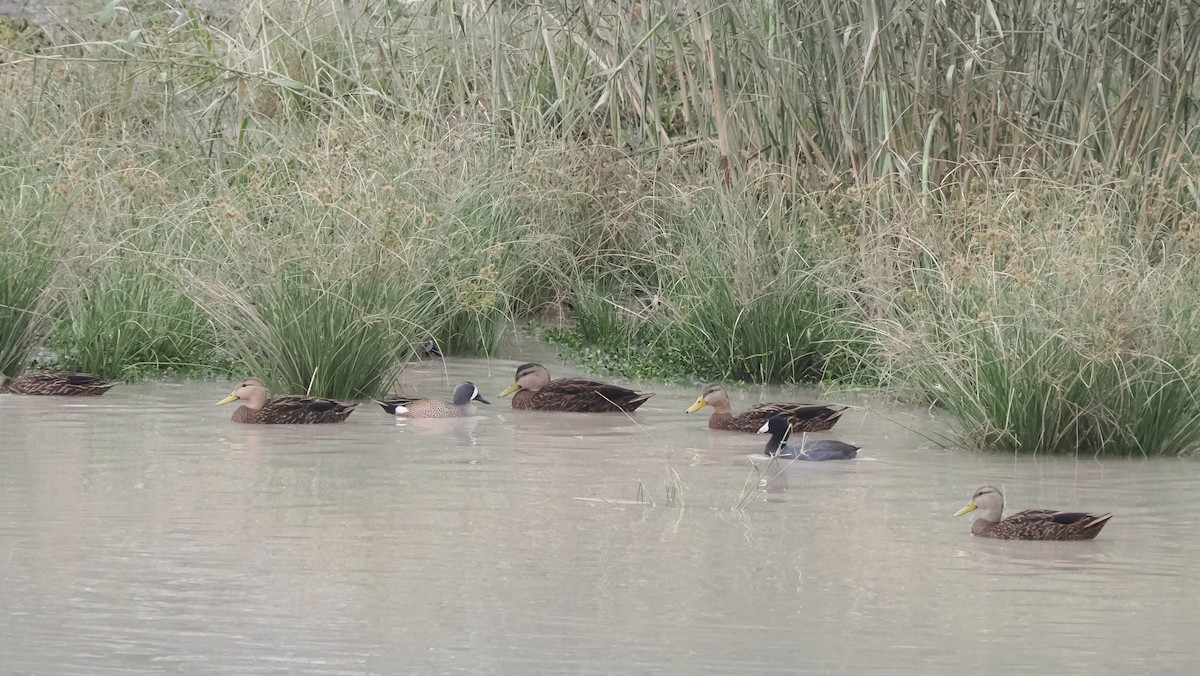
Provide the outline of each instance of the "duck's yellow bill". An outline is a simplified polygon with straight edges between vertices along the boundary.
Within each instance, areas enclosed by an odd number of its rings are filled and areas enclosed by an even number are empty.
[[[964,507],[955,513],[954,516],[957,517],[968,513],[978,508],[972,500]]]
[[[687,408],[687,413],[692,413],[698,411],[708,404],[703,396],[700,396],[692,406],[688,410]]]
[[[216,403],[216,405],[221,405],[229,403],[237,400],[239,398],[235,395],[230,393],[230,395],[221,400]]]
[[[514,382],[499,394],[500,397],[505,397],[510,395],[514,393],[520,389],[520,386],[515,382]]]

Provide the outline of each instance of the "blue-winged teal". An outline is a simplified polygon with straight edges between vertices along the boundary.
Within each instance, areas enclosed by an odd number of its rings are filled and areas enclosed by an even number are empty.
[[[442,418],[465,417],[477,415],[477,409],[471,402],[476,401],[486,404],[492,403],[482,396],[474,382],[466,381],[455,387],[452,403],[435,400],[407,397],[397,397],[378,402],[384,410],[399,417],[420,418]]]

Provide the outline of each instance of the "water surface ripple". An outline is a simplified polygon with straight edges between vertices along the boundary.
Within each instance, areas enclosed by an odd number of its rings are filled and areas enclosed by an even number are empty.
[[[997,456],[940,448],[925,437],[945,430],[929,413],[861,400],[830,435],[863,445],[860,460],[834,464],[795,463],[768,483],[751,459],[764,437],[707,430],[704,413],[684,415],[699,389],[641,385],[659,393],[635,416],[515,412],[501,399],[470,421],[397,421],[366,403],[343,425],[305,427],[237,425],[230,407],[214,407],[232,383],[126,385],[90,401],[0,395],[0,672],[31,674],[187,674],[733,673],[1191,673],[1199,657],[1197,606],[1194,462],[1169,459],[1107,460]],[[985,482],[1003,487],[1013,509],[1038,506],[1113,511],[1117,515],[1096,541],[1081,543],[996,542],[970,537],[968,519],[950,517]],[[405,392],[448,396],[455,382],[472,378],[491,399],[511,381],[515,360],[418,364],[404,375]],[[812,398],[812,391],[730,388],[737,408],[758,400]]]

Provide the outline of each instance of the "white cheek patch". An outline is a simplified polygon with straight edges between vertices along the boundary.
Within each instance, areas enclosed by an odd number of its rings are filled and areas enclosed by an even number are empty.
[[[764,424],[762,427],[760,427],[757,433],[765,433],[768,431],[769,427],[769,422]]]

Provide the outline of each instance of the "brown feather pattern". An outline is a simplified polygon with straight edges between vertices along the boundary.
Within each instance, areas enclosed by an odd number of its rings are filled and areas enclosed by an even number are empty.
[[[283,395],[271,398],[262,382],[256,379],[249,379],[239,385],[226,399],[218,403],[226,403],[236,399],[246,402],[233,413],[232,420],[241,423],[266,424],[314,424],[343,422],[351,413],[357,404],[343,404],[334,400],[316,397],[296,395]]]
[[[284,395],[269,399],[261,409],[253,409],[246,405],[240,406],[235,412],[232,419],[237,422],[264,424],[313,424],[342,422],[349,416],[356,404],[343,404],[333,400],[311,397],[291,395]]]
[[[522,410],[535,410],[581,412],[633,412],[654,394],[638,392],[621,386],[581,377],[570,377],[550,380],[548,371],[543,365],[530,363],[519,366],[513,387],[519,386],[512,399],[512,408]]]
[[[40,370],[27,372],[11,380],[0,376],[0,392],[7,392],[30,395],[65,396],[99,396],[118,383],[108,383],[91,374],[73,372]]]
[[[697,410],[705,405],[712,406],[714,412],[709,416],[708,425],[710,429],[755,433],[774,416],[782,416],[787,419],[794,433],[825,431],[833,428],[847,408],[842,406],[819,404],[785,403],[762,403],[753,405],[739,414],[734,415],[727,395],[719,384],[708,384],[691,410]]]
[[[1083,512],[1072,512],[1044,509],[1031,509],[1019,512],[1002,519],[1003,496],[998,489],[986,485],[977,491],[961,514],[977,508],[981,513],[972,525],[972,532],[975,536],[1011,540],[1087,540],[1095,538],[1113,515],[1109,513],[1100,514]]]

